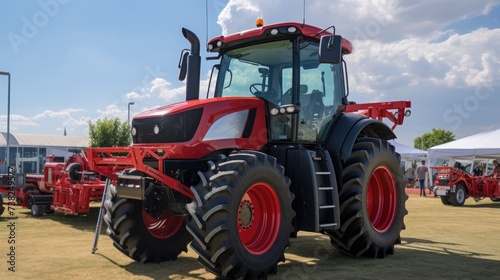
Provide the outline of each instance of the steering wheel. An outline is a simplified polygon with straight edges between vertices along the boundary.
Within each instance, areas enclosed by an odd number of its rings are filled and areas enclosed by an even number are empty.
[[[263,94],[269,90],[269,86],[267,85],[263,85],[260,83],[255,83],[250,85],[249,89],[252,94],[258,96],[260,93],[261,95]],[[259,86],[261,89],[263,90],[259,90]]]
[[[262,84],[260,83],[255,83],[251,85],[250,85],[249,89],[251,93],[257,97],[263,98],[274,103],[277,103],[277,95],[274,89],[269,87],[268,85],[264,85],[263,88],[264,90],[262,91],[258,88],[262,88]]]

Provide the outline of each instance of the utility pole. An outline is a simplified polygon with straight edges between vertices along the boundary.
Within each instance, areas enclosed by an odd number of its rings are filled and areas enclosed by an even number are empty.
[[[10,88],[11,74],[8,72],[4,72],[0,71],[0,75],[3,75],[8,76],[8,88],[7,107],[7,129],[6,148],[6,165],[9,166],[10,166],[10,157],[9,153],[10,147]]]

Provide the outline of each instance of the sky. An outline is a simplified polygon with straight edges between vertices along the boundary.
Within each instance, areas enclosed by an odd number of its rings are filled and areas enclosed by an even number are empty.
[[[468,1],[434,0],[411,1],[407,0],[260,0],[246,1],[242,0],[130,1],[80,1],[62,0],[10,1],[2,0],[0,4],[0,71],[11,72],[10,133],[63,135],[88,136],[88,122],[106,117],[127,120],[129,104],[131,116],[147,109],[184,100],[185,84],[178,80],[178,63],[181,50],[190,46],[181,33],[182,26],[192,30],[202,41],[202,58],[208,55],[203,48],[209,38],[253,28],[257,17],[263,17],[265,24],[289,21],[303,22],[325,28],[334,24],[337,33],[354,43],[354,52],[346,57],[350,91],[349,99],[358,103],[405,100],[412,101],[412,115],[396,128],[397,141],[413,147],[413,139],[436,128],[451,130],[457,139],[481,132],[500,128],[500,31],[500,2],[485,0]],[[0,131],[5,132],[7,125],[7,76],[0,76]],[[205,96],[212,62],[202,59],[201,96]]]

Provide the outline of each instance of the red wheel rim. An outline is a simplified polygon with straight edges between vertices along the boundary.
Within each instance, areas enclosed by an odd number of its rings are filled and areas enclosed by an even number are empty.
[[[385,167],[378,167],[373,173],[370,178],[367,191],[366,199],[367,211],[372,227],[377,231],[383,233],[387,231],[391,226],[394,220],[396,213],[396,202],[397,204],[396,185],[391,172]]]
[[[280,228],[281,212],[280,202],[278,196],[272,187],[265,183],[256,183],[250,187],[240,201],[237,219],[238,219],[238,232],[240,240],[246,250],[255,255],[260,255],[266,253],[272,246],[275,242]]]
[[[183,217],[174,215],[167,213],[163,214],[158,220],[150,215],[143,209],[142,212],[143,223],[150,234],[156,238],[161,239],[165,239],[169,238],[175,234],[180,228],[183,224]]]

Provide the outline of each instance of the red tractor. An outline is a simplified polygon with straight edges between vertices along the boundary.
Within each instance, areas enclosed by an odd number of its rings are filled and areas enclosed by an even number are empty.
[[[55,156],[47,156],[42,174],[28,174],[23,178],[24,183],[16,186],[13,192],[6,182],[0,185],[0,192],[8,195],[14,197],[17,205],[31,209],[31,215],[37,217],[47,213],[58,212],[75,215],[89,212],[89,203],[92,201],[100,201],[102,198],[105,182],[101,180],[101,176],[94,172],[88,171],[87,159],[80,155],[73,155],[65,162],[57,162]]]
[[[467,198],[472,197],[476,202],[488,196],[493,202],[500,202],[500,177],[496,177],[474,176],[466,172],[461,164],[458,162],[452,167],[443,166],[441,167],[431,167],[437,171],[435,183],[434,193],[441,198],[442,203],[445,205],[462,206]]]
[[[239,279],[265,278],[269,273],[276,273],[278,263],[285,260],[285,250],[299,231],[319,232],[329,236],[333,246],[347,255],[381,258],[394,253],[394,245],[400,242],[400,233],[404,228],[406,194],[399,156],[388,140],[396,137],[392,130],[377,118],[388,117],[397,124],[402,123],[408,101],[402,102],[397,114],[388,112],[395,104],[387,103],[358,105],[348,101],[347,73],[343,57],[353,50],[350,42],[325,30],[301,23],[279,23],[215,38],[208,42],[207,48],[219,61],[212,69],[217,72],[213,98],[199,99],[200,57],[200,44],[195,34],[185,28],[181,32],[191,44],[191,50],[181,54],[180,79],[187,75],[186,101],[146,111],[134,117],[131,130],[133,143],[130,147],[88,148],[87,152],[90,168],[110,179],[106,194],[104,222],[108,225],[108,234],[121,252],[139,262],[156,262],[174,260],[189,245],[199,256],[198,261],[217,276]],[[349,111],[365,110],[363,114],[349,113]]]

